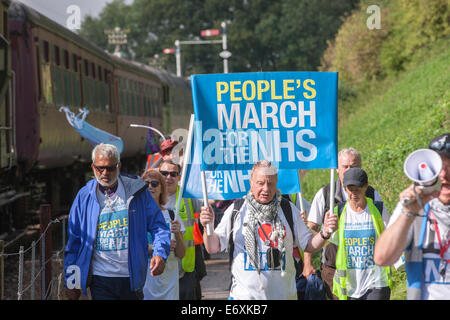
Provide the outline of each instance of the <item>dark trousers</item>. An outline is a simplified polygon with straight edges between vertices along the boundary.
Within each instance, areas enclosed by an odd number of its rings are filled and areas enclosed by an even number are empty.
[[[339,300],[338,297],[333,294],[332,295],[333,285],[333,280],[335,272],[335,268],[330,267],[324,264],[322,264],[321,270],[321,274],[327,299],[330,300]]]
[[[377,288],[369,289],[363,296],[358,298],[354,298],[348,297],[348,300],[389,300],[390,298],[390,288],[388,287],[380,287],[382,288]]]
[[[135,291],[131,291],[130,286],[130,277],[108,277],[93,275],[90,285],[90,289],[91,295],[93,300],[143,300],[143,295],[142,290]]]
[[[197,300],[198,295],[197,294],[197,283],[196,272],[195,270],[192,272],[185,272],[182,278],[179,279],[179,299],[182,300]]]

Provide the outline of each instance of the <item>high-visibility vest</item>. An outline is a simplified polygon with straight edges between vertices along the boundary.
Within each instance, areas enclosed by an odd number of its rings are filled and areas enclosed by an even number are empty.
[[[336,256],[336,271],[333,280],[333,294],[337,296],[341,300],[347,300],[348,296],[347,289],[348,276],[346,260],[346,254],[344,234],[345,228],[345,215],[348,204],[348,201],[347,201],[339,218],[338,225],[338,248]],[[384,226],[381,214],[370,198],[366,197],[367,204],[375,227],[376,234],[376,238],[378,238],[384,229]],[[390,266],[382,267],[382,271],[385,273],[390,289],[392,286],[392,282],[390,278]],[[338,213],[338,206],[335,206],[334,213],[339,216]]]
[[[199,227],[199,213],[194,213],[195,217],[193,231],[194,244],[196,245],[200,245],[203,244],[203,237]]]
[[[147,160],[146,166],[145,170],[156,167],[157,162],[162,158],[160,153],[156,153],[148,155]]]
[[[195,217],[191,199],[187,199],[183,198],[180,205],[179,213],[180,217],[183,221],[185,228],[185,232],[183,238],[186,247],[186,251],[185,255],[182,260],[182,267],[185,272],[193,272],[195,268],[195,245],[193,233],[194,225],[194,221]],[[177,188],[176,199],[176,203],[178,202],[179,188]],[[190,211],[187,214],[186,210]]]

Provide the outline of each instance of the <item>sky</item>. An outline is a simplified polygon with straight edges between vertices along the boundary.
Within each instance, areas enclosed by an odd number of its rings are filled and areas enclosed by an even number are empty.
[[[71,19],[74,15],[78,15],[79,12],[81,23],[86,15],[97,17],[101,11],[102,11],[106,4],[111,2],[114,0],[16,0],[29,6],[62,25],[67,27],[72,30],[76,28],[75,20]],[[128,4],[133,3],[133,0],[124,0]]]

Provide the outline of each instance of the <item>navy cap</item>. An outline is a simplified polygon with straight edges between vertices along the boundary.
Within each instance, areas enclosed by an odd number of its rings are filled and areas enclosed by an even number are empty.
[[[431,141],[429,145],[429,149],[436,151],[438,154],[446,156],[448,158],[450,158],[450,133],[446,133],[435,137]]]
[[[349,168],[344,174],[343,182],[343,186],[346,187],[350,185],[359,186],[357,187],[362,187],[368,183],[368,177],[365,171],[360,168]]]

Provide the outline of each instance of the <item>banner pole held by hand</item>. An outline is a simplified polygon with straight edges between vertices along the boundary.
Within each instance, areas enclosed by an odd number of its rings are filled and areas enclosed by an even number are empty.
[[[334,214],[334,209],[335,191],[335,178],[334,169],[331,169],[330,180],[330,214]],[[331,233],[334,231],[330,228],[329,231]]]
[[[208,203],[208,199],[206,183],[205,172],[201,170],[202,189],[203,193],[204,206],[208,208],[209,207]],[[212,228],[211,223],[208,223],[206,226],[206,231],[208,236],[212,235]]]

